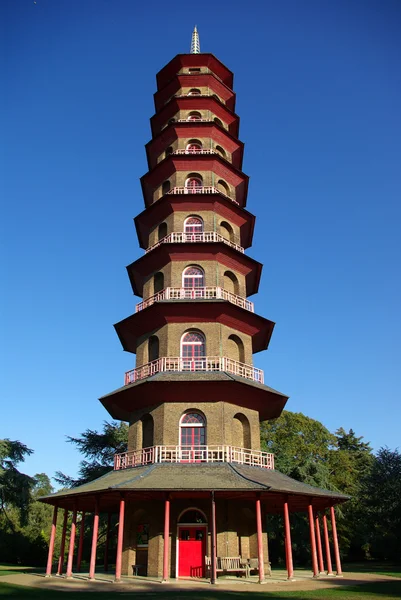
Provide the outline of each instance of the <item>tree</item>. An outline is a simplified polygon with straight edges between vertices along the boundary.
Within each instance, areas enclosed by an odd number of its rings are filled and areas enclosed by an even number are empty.
[[[14,528],[13,522],[8,513],[11,508],[17,509],[18,513],[18,519],[22,524],[26,524],[28,517],[29,508],[32,500],[31,495],[31,490],[34,485],[34,479],[22,473],[17,469],[17,465],[25,460],[26,456],[32,455],[33,451],[19,441],[12,441],[8,439],[2,439],[0,442],[0,509],[6,519],[9,527]]]
[[[329,460],[331,450],[336,447],[336,437],[325,428],[323,424],[300,413],[295,413],[284,411],[278,419],[262,422],[261,427],[261,437],[262,447],[275,454],[276,468],[289,476],[302,482],[321,487],[331,489],[330,469]]]
[[[377,454],[370,472],[363,482],[361,509],[362,518],[366,521],[366,540],[369,545],[371,554],[374,558],[400,560],[401,554],[401,454],[397,449],[393,451],[385,447],[380,449]]]
[[[85,460],[81,461],[78,473],[79,477],[75,479],[58,471],[55,476],[56,481],[66,487],[74,487],[93,480],[109,472],[113,467],[114,454],[125,452],[127,447],[128,439],[128,427],[126,423],[108,422],[104,422],[102,432],[87,429],[80,438],[67,437],[68,442],[75,444],[83,455],[90,460]]]

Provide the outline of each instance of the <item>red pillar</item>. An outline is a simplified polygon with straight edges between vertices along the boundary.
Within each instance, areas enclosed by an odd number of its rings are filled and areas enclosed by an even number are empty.
[[[89,575],[89,579],[94,579],[95,575],[96,555],[98,537],[99,517],[99,499],[96,495],[95,502],[95,512],[94,516],[93,529],[91,551],[90,564]]]
[[[265,582],[264,567],[263,544],[262,522],[261,513],[261,506],[260,499],[259,496],[256,500],[256,513],[257,535],[258,554],[259,574],[259,583]]]
[[[85,514],[85,512],[82,512],[82,517],[80,525],[79,541],[78,548],[77,564],[76,569],[77,567],[77,572],[80,572],[81,568],[82,556],[83,548],[84,536]]]
[[[73,515],[70,534],[69,550],[68,555],[67,564],[66,577],[72,577],[72,572],[73,560],[75,541],[76,529],[77,511],[75,506],[74,508]]]
[[[335,514],[334,506],[331,506],[330,508],[332,527],[333,542],[335,558],[336,566],[337,576],[342,576],[342,570],[340,557],[338,541],[336,525]]]
[[[110,530],[111,518],[111,514],[109,511],[107,522],[106,537],[104,553],[104,571],[107,572],[108,570],[108,558],[109,548]]]
[[[329,536],[328,531],[327,518],[325,513],[323,513],[323,526],[324,530],[325,550],[326,554],[327,570],[327,574],[329,575],[333,575],[331,558],[330,549]]]
[[[68,510],[64,508],[64,516],[62,534],[60,549],[60,553],[58,563],[57,575],[62,575],[65,553],[65,548],[66,534],[68,518]]]
[[[318,577],[319,573],[318,572],[318,565],[317,560],[316,543],[314,525],[313,511],[312,502],[310,501],[308,508],[309,519],[310,533],[311,548],[312,568],[314,577]]]
[[[212,492],[211,495],[211,584],[215,584],[217,579],[216,560],[216,512],[214,492]]]
[[[168,581],[169,577],[169,537],[170,531],[169,533],[170,527],[170,501],[168,496],[165,500],[165,511],[164,534],[163,559],[163,581]]]
[[[51,528],[51,532],[49,544],[48,557],[46,571],[46,578],[51,576],[53,556],[56,533],[57,516],[58,508],[57,504],[54,507],[52,524]]]
[[[125,501],[124,496],[121,496],[120,503],[119,515],[118,532],[117,544],[116,559],[116,564],[115,581],[120,583],[121,579],[122,559],[123,540],[124,528],[124,523]]]
[[[289,581],[292,579],[294,574],[293,565],[292,551],[291,536],[290,524],[289,515],[288,500],[284,502],[284,515],[285,537],[286,563],[288,576]]]
[[[319,568],[319,572],[322,573],[324,572],[324,567],[323,556],[321,538],[320,528],[319,517],[318,513],[316,513],[315,520],[315,527],[317,546],[318,562]]]

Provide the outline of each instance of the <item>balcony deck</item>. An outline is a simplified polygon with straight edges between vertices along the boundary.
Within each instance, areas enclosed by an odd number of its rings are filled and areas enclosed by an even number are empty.
[[[264,382],[264,375],[263,371],[252,366],[240,362],[227,357],[202,357],[194,359],[189,359],[177,357],[162,357],[138,367],[125,373],[125,386],[135,382],[152,376],[161,372],[183,372],[187,373],[196,372],[226,372],[263,384]]]
[[[194,187],[190,188],[188,187],[176,186],[167,192],[167,194],[217,194],[225,197],[235,204],[239,205],[239,202],[225,193],[213,186]]]
[[[266,452],[225,445],[206,445],[190,447],[188,446],[167,446],[155,446],[134,451],[114,455],[114,470],[118,470],[160,463],[220,463],[222,462],[242,464],[261,467],[274,470],[274,455]]]
[[[200,243],[221,242],[242,253],[244,253],[244,248],[241,246],[229,240],[222,235],[214,231],[210,231],[206,232],[194,233],[173,232],[159,240],[159,241],[146,249],[146,254],[164,243]]]
[[[244,298],[217,286],[209,286],[211,287],[189,288],[180,288],[168,287],[136,305],[136,313],[152,305],[156,302],[167,300],[195,300],[202,299],[211,300],[216,299],[221,300],[225,300],[249,311],[254,313],[254,303]]]

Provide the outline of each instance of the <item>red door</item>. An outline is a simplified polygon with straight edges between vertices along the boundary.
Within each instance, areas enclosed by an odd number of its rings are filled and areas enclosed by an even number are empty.
[[[205,577],[205,572],[206,537],[206,526],[195,526],[190,525],[179,527],[179,554],[178,577]]]

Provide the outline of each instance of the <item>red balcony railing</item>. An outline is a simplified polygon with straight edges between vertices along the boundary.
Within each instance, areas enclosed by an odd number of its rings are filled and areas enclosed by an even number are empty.
[[[197,186],[195,187],[175,187],[170,190],[167,194],[218,194],[223,196],[227,198],[236,204],[240,205],[236,200],[232,198],[228,195],[213,186]]]
[[[162,357],[138,367],[125,373],[125,385],[150,377],[158,373],[163,372],[226,372],[263,384],[264,382],[264,375],[263,371],[252,366],[240,362],[227,357],[203,357],[191,359],[176,357]]]
[[[236,243],[232,242],[217,232],[211,231],[207,232],[191,233],[178,232],[174,232],[164,237],[156,243],[146,249],[147,253],[164,243],[200,243],[221,242],[229,246],[242,253],[244,253],[244,248]]]
[[[254,303],[242,297],[232,293],[220,287],[213,286],[215,287],[185,288],[180,288],[168,287],[164,289],[136,305],[136,313],[152,305],[156,302],[167,300],[188,300],[205,299],[209,300],[218,299],[226,300],[251,312],[254,312]]]
[[[114,455],[114,469],[117,470],[141,466],[158,463],[213,463],[220,462],[235,463],[262,467],[268,469],[274,469],[274,455],[270,453],[259,451],[224,445],[180,446],[155,446],[138,450]]]

